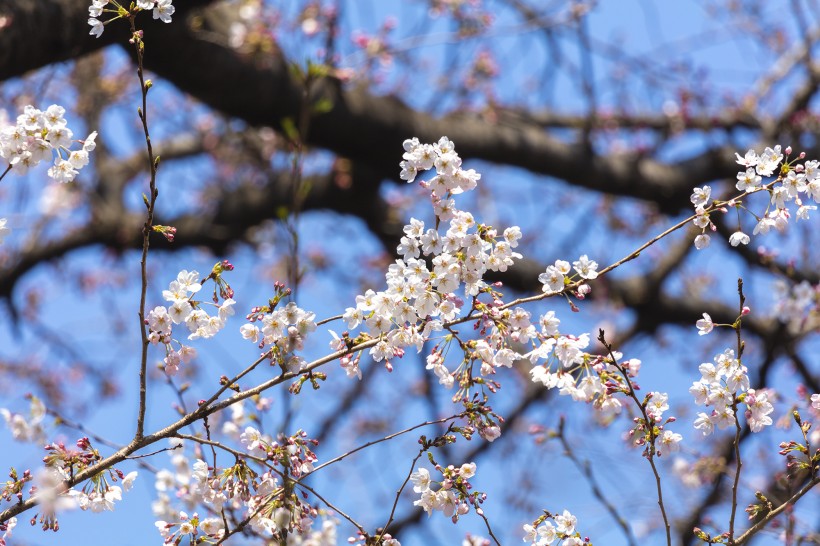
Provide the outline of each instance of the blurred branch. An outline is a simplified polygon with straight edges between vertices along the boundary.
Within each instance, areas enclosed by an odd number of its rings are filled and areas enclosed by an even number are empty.
[[[362,88],[344,88],[338,80],[328,76],[315,84],[311,101],[328,101],[333,107],[328,113],[314,115],[308,144],[329,149],[362,165],[368,165],[379,178],[395,177],[395,157],[404,139],[414,135],[429,143],[445,134],[457,143],[461,156],[521,167],[535,173],[557,177],[578,186],[614,195],[629,196],[656,203],[661,211],[673,213],[689,207],[688,196],[693,186],[719,178],[733,178],[738,169],[732,160],[733,150],[714,148],[684,160],[667,163],[631,152],[591,156],[584,143],[565,142],[546,133],[542,122],[525,116],[501,116],[498,122],[473,114],[457,113],[437,118],[411,108],[395,97],[379,97]],[[236,15],[230,7],[218,6],[215,10],[205,12],[206,26],[193,30],[184,24],[150,25],[146,32],[150,46],[176,54],[148,56],[148,67],[186,92],[227,115],[241,119],[255,126],[269,126],[281,131],[286,120],[296,119],[301,105],[302,86],[292,78],[288,60],[275,51],[261,63],[226,46],[228,25]],[[54,54],[38,63],[11,63],[0,58],[0,78],[9,77],[12,65],[33,68],[62,58]],[[60,51],[78,55],[95,49],[88,45],[93,38],[75,36],[76,45],[62,44]],[[79,5],[86,8],[81,0],[52,0],[42,5],[66,5],[74,18]],[[18,25],[27,28],[29,20],[48,13],[31,13],[22,9],[14,15]],[[185,10],[208,2],[186,2]],[[350,127],[357,127],[357,138],[350,138]],[[42,31],[34,27],[32,40]],[[60,26],[75,28],[61,19]]]
[[[99,39],[89,35],[88,10],[90,2],[83,0],[4,0],[0,5],[0,71],[0,81],[21,76],[30,71],[47,65],[77,58],[115,43],[127,44],[129,34],[127,25],[110,25]],[[193,9],[215,3],[215,0],[187,0],[176,7],[176,18],[186,17]],[[164,24],[144,16],[141,20],[148,32]]]

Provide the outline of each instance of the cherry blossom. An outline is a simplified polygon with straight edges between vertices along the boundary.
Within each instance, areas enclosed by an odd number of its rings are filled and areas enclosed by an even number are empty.
[[[701,250],[709,246],[711,237],[707,234],[701,234],[696,237],[694,243],[697,250]]]
[[[696,323],[699,335],[706,335],[710,333],[714,328],[714,324],[709,314],[707,313],[703,313],[703,318],[698,320]]]
[[[46,409],[42,402],[39,398],[32,396],[30,402],[29,417],[13,413],[5,408],[0,408],[0,416],[2,416],[16,441],[42,444],[45,440],[45,429],[43,424],[46,414]]]
[[[502,384],[495,380],[515,367],[530,366],[531,380],[575,401],[590,404],[605,420],[615,419],[631,396],[641,411],[628,434],[634,445],[644,445],[646,458],[679,450],[683,435],[664,428],[676,418],[663,416],[670,409],[669,394],[651,390],[640,403],[634,382],[642,363],[612,350],[591,354],[589,333],[564,333],[553,309],[539,316],[516,303],[505,303],[498,284],[488,283],[484,275],[513,266],[523,256],[515,251],[523,234],[516,225],[500,231],[461,209],[456,196],[475,188],[481,176],[471,169],[464,169],[453,142],[446,137],[427,145],[414,138],[405,141],[400,177],[411,183],[431,169],[436,173],[418,184],[428,190],[434,221],[410,218],[396,249],[401,257],[388,266],[382,290],[367,289],[338,317],[354,332],[330,333],[330,360],[338,359],[346,376],[362,378],[360,362],[365,349],[375,362],[384,362],[388,370],[412,348],[419,354],[427,344],[432,347],[425,356],[426,367],[444,388],[457,390],[452,400],[465,406],[468,424],[458,429],[466,439],[476,433],[489,443],[500,436],[503,419],[477,402],[482,394],[487,400]],[[212,516],[229,507],[244,514],[248,528],[266,537],[296,537],[293,543],[335,544],[336,524],[326,519],[318,531],[311,529],[320,512],[299,495],[285,496],[291,485],[316,469],[315,442],[303,431],[269,437],[241,401],[220,408],[221,433],[244,446],[247,453],[233,452],[232,466],[223,468],[197,450],[190,459],[177,439],[171,447],[170,469],[156,472],[155,525],[166,542],[217,542],[225,536],[226,517],[202,517],[193,509],[205,507]],[[221,276],[231,265],[222,261],[204,278],[196,271],[182,270],[161,294],[166,305],[156,305],[144,316],[148,341],[164,350],[164,371],[171,376],[196,357],[196,349],[174,338],[175,331],[187,329],[188,341],[209,339],[221,331],[236,309],[233,292]],[[275,283],[273,296],[262,306],[252,307],[239,331],[243,338],[255,344],[280,376],[295,379],[290,392],[307,380],[319,385],[318,361],[309,366],[303,355],[306,339],[317,330],[316,314],[300,307],[284,284]],[[697,414],[694,426],[705,435],[736,424],[739,405],[744,404],[747,423],[754,433],[772,424],[774,390],[751,388],[746,368],[731,349],[698,366],[701,377],[689,389],[696,403],[711,409]],[[43,113],[28,106],[13,129],[3,130],[2,150],[14,170],[32,167],[46,151],[59,148],[49,176],[63,183],[74,179],[94,148],[96,133],[89,135],[81,149],[66,153],[73,134],[64,126],[62,107],[52,106]],[[40,479],[46,504],[60,499],[94,512],[110,511],[132,487],[137,473],[117,473],[87,482],[83,489],[63,490],[67,477],[101,459],[86,437],[73,449],[57,443],[47,445],[47,472]],[[418,497],[413,503],[430,515],[436,510],[455,521],[473,509],[478,513],[485,496],[471,490],[477,467],[471,462],[458,465],[420,467],[407,477]],[[572,263],[558,259],[537,277],[543,286],[537,299],[561,293],[570,303],[588,294],[598,275],[598,264],[585,254]],[[774,187],[764,225],[754,233],[787,225],[789,203],[811,195],[816,199],[817,164],[798,173],[786,163],[781,186]],[[541,546],[561,540],[563,546],[582,545],[576,517],[566,510],[559,514],[546,514],[524,528],[526,541]],[[762,176],[771,176],[783,160],[779,145],[759,156],[752,150],[736,160],[748,169],[738,175],[737,189],[751,194],[761,189]],[[691,201],[696,206],[695,225],[703,231],[694,240],[698,250],[709,244],[711,187],[695,188]],[[15,438],[29,440],[37,436],[45,409],[33,407],[30,420],[0,409]],[[137,7],[168,23],[174,10],[170,0],[137,0]],[[817,288],[804,282],[786,293],[803,307],[817,304]],[[715,325],[706,312],[696,324],[700,336],[710,333]],[[739,230],[729,238],[730,245],[749,244],[750,237]],[[212,302],[199,299],[207,280],[215,283]],[[261,476],[251,468],[255,456],[269,466]],[[99,17],[107,3],[95,0],[88,12]],[[475,324],[475,333],[465,334],[459,327],[468,321]],[[795,304],[785,303],[781,313],[793,316]],[[820,395],[811,395],[812,407],[820,410]],[[384,534],[382,543],[398,544],[397,540]],[[421,440],[425,452],[436,444]],[[257,410],[267,407],[256,397]],[[220,383],[233,390],[232,380]]]
[[[0,157],[7,161],[14,172],[22,175],[43,161],[53,159],[53,164],[48,170],[48,176],[58,183],[65,183],[73,181],[84,166],[88,164],[88,152],[93,151],[93,145],[89,148],[84,144],[79,150],[71,150],[73,133],[64,118],[65,109],[58,105],[51,105],[44,112],[28,104],[17,118],[15,125],[5,125],[0,122]],[[93,144],[97,132],[92,132],[85,141]]]
[[[737,403],[744,403],[747,407],[746,415],[748,424],[753,432],[759,432],[765,426],[773,423],[769,415],[774,409],[769,400],[769,391],[757,391],[751,389],[746,367],[736,357],[735,352],[730,348],[715,357],[715,365],[704,363],[700,365],[701,379],[693,383],[688,391],[694,396],[696,405],[712,406],[712,414],[699,412],[694,425],[705,437],[713,433],[715,427],[723,429],[736,423],[735,408]]]
[[[523,541],[535,546],[549,546],[560,540],[562,546],[580,546],[585,543],[576,529],[577,523],[577,517],[567,510],[563,510],[561,514],[554,515],[547,513],[530,524],[525,524],[523,528],[525,535]]]
[[[750,241],[750,237],[746,234],[740,231],[737,231],[731,235],[729,241],[731,246],[736,247],[741,244],[748,245]]]

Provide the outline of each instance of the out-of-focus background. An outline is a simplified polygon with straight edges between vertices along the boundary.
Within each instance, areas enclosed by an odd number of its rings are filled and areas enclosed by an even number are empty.
[[[155,152],[161,156],[157,223],[177,227],[176,241],[152,240],[148,307],[163,304],[162,292],[182,268],[206,275],[216,261],[231,260],[237,313],[217,338],[192,342],[200,356],[170,381],[154,366],[164,355],[152,350],[147,430],[161,428],[217,388],[219,376],[235,374],[259,355],[238,333],[245,314],[271,297],[275,280],[293,287],[297,304],[323,318],[338,315],[368,288],[381,290],[404,225],[411,218],[433,219],[425,192],[398,179],[403,140],[450,138],[467,166],[482,173],[479,190],[459,197],[459,205],[487,225],[521,227],[523,262],[496,277],[510,297],[540,293],[538,275],[548,264],[586,254],[604,267],[692,213],[692,187],[709,184],[721,198],[736,193],[736,153],[780,144],[817,159],[820,11],[817,1],[598,1],[473,0],[351,1],[176,0],[172,24],[140,14],[150,90],[148,112]],[[135,420],[140,342],[138,326],[140,232],[148,177],[144,140],[137,113],[140,97],[126,23],[115,20],[98,39],[88,35],[88,0],[1,0],[0,10],[0,119],[13,121],[26,105],[62,104],[76,138],[99,131],[91,162],[70,185],[51,182],[44,167],[2,180],[0,214],[13,230],[0,248],[0,406],[25,415],[30,392],[61,417],[86,427],[86,432],[44,420],[49,440],[73,441],[92,432],[118,445],[130,441]],[[706,312],[718,323],[732,323],[737,315],[737,279],[742,275],[751,312],[743,326],[752,387],[776,388],[775,428],[741,440],[746,461],[739,491],[741,508],[763,490],[776,505],[800,482],[785,479],[778,443],[801,437],[789,418],[795,406],[808,418],[806,394],[820,392],[817,326],[818,232],[815,219],[791,221],[787,232],[754,236],[748,247],[730,248],[727,238],[739,228],[749,234],[768,203],[765,195],[753,197],[746,212],[713,216],[718,227],[707,250],[694,249],[695,226],[679,231],[592,285],[592,295],[574,311],[558,297],[527,306],[533,317],[554,309],[564,333],[605,332],[627,358],[641,359],[641,390],[669,392],[683,450],[659,458],[675,545],[696,544],[692,529],[725,530],[734,454],[727,433],[704,439],[692,426],[696,410],[686,389],[699,378],[698,365],[736,343],[729,328],[699,337],[694,323]],[[650,466],[622,435],[632,426],[629,413],[604,424],[591,408],[531,383],[525,366],[516,366],[505,375],[491,406],[507,419],[499,440],[460,442],[436,454],[446,464],[477,463],[476,488],[489,494],[483,510],[504,545],[521,542],[523,526],[547,510],[577,514],[580,531],[598,545],[661,544],[663,533]],[[307,430],[321,462],[408,426],[452,414],[451,396],[413,352],[394,362],[392,374],[363,357],[363,380],[350,380],[334,362],[321,389],[293,396],[280,387],[245,405],[244,421],[272,434]],[[310,485],[373,529],[383,524],[418,447],[418,432],[366,450],[310,478]],[[141,469],[132,461],[119,468],[141,471],[134,488],[111,514],[66,513],[58,534],[45,534],[22,517],[10,544],[160,544],[151,508],[157,496],[153,471],[174,466],[169,454],[158,453]],[[405,544],[460,544],[467,534],[488,537],[484,522],[472,513],[455,526],[438,512],[429,518],[404,494],[390,530]],[[754,539],[757,544],[818,542],[817,494],[811,493],[794,511]],[[7,428],[0,431],[0,467],[36,468],[44,453],[38,446],[17,443]],[[321,327],[304,351],[307,358],[328,352],[329,333]],[[553,433],[563,418],[566,444],[600,489],[600,497]],[[620,526],[600,498],[605,498],[628,524]],[[234,537],[230,543],[264,544],[258,537]],[[269,367],[253,373],[259,382],[275,374]],[[339,542],[354,533],[341,523]]]

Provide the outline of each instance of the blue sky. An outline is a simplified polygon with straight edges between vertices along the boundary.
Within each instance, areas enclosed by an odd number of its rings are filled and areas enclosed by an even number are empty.
[[[770,62],[751,36],[745,39],[726,32],[726,23],[698,2],[605,1],[588,17],[588,34],[602,44],[617,44],[638,59],[662,59],[667,66],[682,63],[701,68],[716,103],[728,92],[741,97]],[[500,227],[517,223],[532,241],[530,256],[546,263],[587,253],[602,264],[617,260],[637,245],[631,239],[613,241],[601,223],[583,224],[577,214],[595,214],[598,197],[519,170],[474,162],[468,165],[482,172],[485,191],[480,197],[464,197],[476,215]],[[28,288],[42,289],[48,302],[43,318],[50,330],[70,337],[87,358],[99,362],[116,362],[123,388],[121,396],[79,417],[87,428],[117,443],[127,443],[135,416],[136,372],[139,344],[135,326],[137,290],[132,284],[86,295],[64,290],[65,280],[42,267],[22,281],[20,295]],[[493,457],[478,458],[477,488],[490,494],[485,509],[491,520],[497,518],[504,544],[519,543],[522,511],[536,518],[540,509],[568,509],[579,516],[580,529],[597,544],[622,544],[622,538],[554,441],[538,448],[523,433],[517,443],[510,442]],[[658,340],[639,339],[629,343],[627,356],[644,360],[641,383],[645,390],[670,391],[681,419],[674,428],[686,437],[685,456],[692,458],[706,448],[690,426],[693,415],[685,390],[697,377],[697,364],[730,342],[731,335],[698,338],[693,321],[690,330],[665,329]],[[618,438],[627,426],[625,418],[616,422],[598,443],[586,442],[592,426],[590,414],[561,398],[544,407],[546,415],[531,415],[527,422],[553,428],[564,414],[579,456],[594,460],[607,495],[633,490],[622,502],[625,513],[652,514],[656,507],[647,485],[651,470],[637,452],[624,449]],[[379,451],[368,451],[312,480],[312,486],[329,491],[342,508],[358,513],[366,523],[377,526],[410,464],[417,436],[408,435]],[[318,451],[321,462],[372,438],[391,432],[379,418],[401,410],[403,417],[388,424],[392,427],[411,424],[430,417],[430,401],[420,396],[402,396],[424,386],[422,358],[409,354],[390,376],[383,369],[365,392],[372,414],[361,409],[341,422]],[[65,514],[59,535],[45,534],[21,521],[15,539],[27,544],[107,544],[114,538],[125,546],[159,540],[149,505],[154,495],[152,474],[142,470],[134,489],[113,514]],[[221,336],[199,344],[201,373],[193,382],[191,401],[214,386],[214,377],[238,371],[259,353],[237,333],[246,309],[265,302],[273,283],[255,252],[242,247],[228,257],[237,268],[228,277],[238,295],[238,312]],[[501,102],[583,112],[586,103],[566,76],[557,75],[547,86],[530,68],[543,60],[546,51],[520,47],[527,34],[507,36],[502,32],[491,43],[503,70],[495,88]],[[308,213],[299,218],[299,231],[305,253],[321,248],[333,266],[331,271],[359,278],[359,265],[381,249],[361,223],[332,214]],[[325,401],[342,395],[349,382],[334,364],[328,382],[318,393],[306,389],[298,398],[272,392],[275,411],[264,422],[266,430],[275,431],[288,407],[295,412],[297,426],[310,430],[328,418],[335,407]],[[671,69],[662,85],[625,84],[631,104],[623,104],[617,90],[606,87],[615,64],[601,58],[592,59],[601,108],[625,107],[654,112],[676,98],[669,90],[691,83]],[[298,303],[321,318],[341,313],[360,291],[358,286],[320,271],[307,276],[297,293]],[[612,333],[625,326],[630,317],[587,301],[576,315],[562,301],[550,300],[529,309],[535,315],[554,308],[567,332],[595,332],[602,324]],[[162,304],[161,292],[181,268],[206,273],[217,259],[206,252],[188,251],[177,254],[152,254],[149,306]],[[163,165],[160,174],[164,211],[193,205],[199,173],[209,165],[205,161]],[[363,9],[346,11],[343,29],[378,25],[386,14],[399,14],[398,35],[419,34],[420,6],[393,2],[369,2]],[[692,275],[721,270],[706,290],[730,302],[741,262],[717,247],[686,262],[685,270]],[[480,519],[468,516],[456,528],[438,513],[424,527],[402,542],[406,544],[459,543],[465,531],[487,536]],[[112,274],[135,279],[138,254],[101,258],[97,248],[73,253],[65,270],[83,270],[100,263]],[[438,39],[448,29],[440,20],[421,27],[432,45],[411,49],[413,60],[435,71],[453,53],[453,45]],[[173,418],[174,393],[155,380],[149,396],[148,429],[160,428]],[[38,449],[13,443],[5,429],[0,434],[0,466],[35,467],[42,454]],[[114,151],[125,154],[131,149],[133,105],[106,118],[105,132],[113,142],[127,143]],[[39,334],[7,328],[2,332],[6,358],[29,356]],[[660,152],[668,160],[707,148],[721,138],[692,135],[675,139]],[[423,79],[402,97],[419,108],[447,109],[448,102],[435,103],[435,88]],[[768,307],[771,297],[769,278],[753,275],[747,279],[747,293],[754,309]],[[496,408],[501,414],[513,407],[528,385],[508,377]],[[674,501],[692,499],[692,493],[676,485],[668,465],[661,465],[669,482],[672,517],[685,512]],[[635,275],[652,268],[653,249],[615,274]],[[502,487],[511,475],[533,477],[518,497]],[[0,405],[20,411],[27,405],[14,391],[0,390]],[[414,188],[396,184],[384,191],[412,202],[420,193]],[[320,330],[305,356],[321,356],[330,337]],[[584,65],[575,43],[561,46],[569,67]],[[617,204],[625,218],[639,222],[645,217],[629,201]],[[268,229],[273,257],[280,257],[281,228]],[[37,350],[40,359],[67,366],[71,357]],[[24,237],[31,208],[19,216],[14,237]],[[751,463],[747,475],[749,489],[766,470]],[[425,202],[408,206],[407,215],[431,215]],[[453,464],[474,445],[463,445],[451,453]],[[45,172],[30,177],[25,181],[34,193]],[[157,81],[157,101],[174,92]],[[817,499],[807,499],[802,508],[809,515],[817,506]],[[167,456],[161,453],[150,460],[157,467],[166,466]],[[412,512],[409,496],[401,501],[399,514]],[[747,358],[760,358],[761,349],[751,344]],[[377,279],[374,290],[384,286],[378,271],[365,277]],[[544,234],[542,218],[551,217],[550,231]],[[62,431],[67,442],[75,440],[77,433]],[[137,204],[142,189],[135,185],[132,197]],[[436,394],[441,409],[449,393]],[[759,445],[760,453],[772,453],[771,445]],[[401,80],[389,74],[384,87]],[[255,376],[260,380],[271,372],[263,368]],[[132,463],[120,466],[125,473],[137,467]],[[648,530],[653,541],[659,538],[657,528]],[[166,130],[158,123],[157,136]]]

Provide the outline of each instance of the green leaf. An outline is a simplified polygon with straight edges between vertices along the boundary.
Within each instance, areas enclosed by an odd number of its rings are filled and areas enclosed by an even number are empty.
[[[308,78],[319,78],[326,77],[329,72],[329,66],[323,63],[314,63],[308,60],[307,72]]]
[[[299,132],[292,118],[287,117],[283,119],[281,123],[283,131],[288,139],[293,142],[297,142],[300,140],[299,136]]]
[[[333,102],[327,98],[323,98],[314,103],[313,108],[313,112],[316,114],[324,114],[331,111],[333,108]]]

